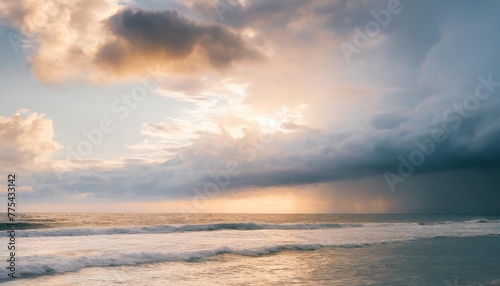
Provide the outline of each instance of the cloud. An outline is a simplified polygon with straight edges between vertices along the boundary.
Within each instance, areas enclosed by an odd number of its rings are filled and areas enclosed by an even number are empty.
[[[127,147],[149,153],[137,161],[129,160],[118,166],[94,169],[96,163],[82,171],[66,171],[63,183],[54,183],[46,173],[37,178],[32,195],[93,193],[95,197],[138,196],[180,198],[197,196],[195,191],[214,181],[212,174],[224,170],[229,162],[237,162],[243,172],[233,177],[219,195],[224,196],[261,188],[330,185],[324,192],[332,191],[337,199],[356,200],[357,196],[375,200],[380,196],[395,206],[398,211],[412,210],[429,212],[442,210],[447,212],[480,210],[480,200],[475,194],[487,198],[489,213],[496,205],[500,148],[497,143],[500,138],[499,56],[500,42],[496,35],[498,3],[455,1],[436,4],[429,1],[402,1],[403,11],[397,15],[348,64],[338,46],[342,41],[352,41],[357,31],[374,19],[372,14],[386,7],[388,1],[244,1],[224,13],[224,19],[219,18],[214,7],[218,2],[197,3],[187,6],[205,17],[171,11],[155,11],[118,7],[100,19],[98,44],[84,50],[83,67],[110,78],[131,76],[144,71],[145,65],[158,62],[171,71],[161,83],[160,95],[186,102],[189,107],[180,118],[167,118],[158,122],[142,122],[140,131],[145,140]],[[433,151],[406,182],[398,185],[398,192],[391,193],[383,175],[386,170],[397,173],[401,155],[405,160],[438,130],[444,130],[446,138],[442,143],[436,143]],[[257,67],[241,65],[231,71],[230,77],[223,72],[213,76],[211,72],[198,76],[195,69],[223,70],[235,64],[255,57],[254,43],[267,58]],[[494,82],[480,92],[491,91],[490,97],[469,110],[462,108],[472,103],[481,76]],[[265,144],[257,144],[264,132],[274,132],[273,140]],[[52,42],[38,35],[42,46]],[[31,25],[24,32],[34,34]],[[181,76],[171,72],[189,71]],[[473,207],[467,208],[467,201],[474,202]],[[453,199],[454,192],[464,199]],[[70,46],[64,46],[63,51],[70,51]]]
[[[188,72],[210,69],[224,71],[237,62],[262,58],[259,52],[250,46],[238,32],[216,24],[204,24],[181,15],[176,11],[155,11],[127,8],[120,5],[118,1],[110,0],[72,1],[68,2],[60,0],[37,3],[36,1],[25,0],[14,3],[0,3],[0,15],[6,17],[12,25],[20,30],[28,43],[22,45],[30,48],[26,51],[36,77],[45,83],[57,83],[67,80],[84,80],[89,79],[94,82],[108,82],[121,79],[133,79],[144,75],[151,67],[161,65],[162,71],[171,73]]]
[[[303,128],[287,133],[279,131],[265,136],[257,125],[244,130],[244,136],[233,138],[227,133],[202,135],[187,146],[178,146],[169,159],[162,162],[130,161],[115,167],[94,167],[76,171],[67,170],[63,175],[63,181],[58,181],[53,174],[38,174],[30,185],[34,185],[33,198],[47,196],[69,197],[90,193],[97,200],[116,200],[118,195],[123,200],[138,198],[147,200],[156,198],[171,199],[184,199],[199,196],[207,186],[220,185],[214,198],[243,194],[264,188],[270,190],[274,188],[293,189],[299,186],[316,194],[318,185],[323,186],[318,196],[331,202],[331,211],[346,211],[354,205],[366,205],[365,210],[397,212],[476,212],[480,211],[493,212],[498,206],[498,200],[492,199],[499,196],[496,187],[500,153],[493,139],[480,153],[467,149],[457,150],[462,141],[453,139],[440,146],[435,151],[407,182],[398,186],[398,192],[392,193],[383,176],[383,172],[397,168],[399,155],[406,157],[414,149],[418,148],[414,141],[425,139],[425,133],[415,133],[410,129],[405,133],[402,125],[391,129],[368,129],[358,133],[327,133]],[[486,205],[481,206],[481,198],[489,198]],[[239,172],[229,175],[228,168]]]
[[[298,22],[312,15],[307,13],[306,9],[315,6],[319,1],[294,1],[283,0],[267,1],[263,0],[249,1],[230,1],[216,0],[214,1],[192,1],[189,5],[192,10],[208,17],[215,21],[220,21],[236,27],[255,26],[272,26],[278,29],[286,28],[291,23]],[[334,6],[336,2],[329,5]]]
[[[494,159],[499,157],[500,153],[490,153],[493,164],[486,164],[486,160],[476,161],[482,157],[473,152],[455,155],[455,140],[451,141],[430,157],[407,182],[399,186],[396,193],[391,192],[382,174],[386,169],[397,168],[399,153],[406,157],[412,149],[413,140],[419,136],[403,136],[396,130],[384,130],[384,137],[376,129],[360,134],[326,134],[316,131],[303,129],[289,133],[279,132],[265,136],[256,128],[248,128],[242,138],[233,138],[227,134],[203,135],[188,146],[179,147],[173,157],[163,162],[130,162],[116,168],[101,168],[75,172],[71,171],[65,172],[63,182],[49,183],[50,174],[40,174],[33,196],[65,194],[93,193],[96,199],[115,199],[118,193],[123,198],[164,198],[175,199],[190,198],[201,195],[205,187],[214,184],[220,185],[216,197],[225,197],[265,188],[293,188],[300,186],[313,192],[318,184],[331,184],[319,195],[332,199],[332,211],[340,211],[338,199],[343,197],[343,207],[361,200],[369,206],[371,200],[383,199],[392,206],[383,211],[407,212],[458,212],[463,211],[472,212],[480,210],[480,198],[475,195],[478,190],[474,185],[481,186],[481,196],[491,198],[496,197],[496,176],[500,163]],[[238,168],[240,173],[228,175],[228,168]],[[493,212],[495,203],[488,203],[488,212]],[[474,202],[474,206],[468,206],[469,202]]]
[[[8,19],[11,25],[19,29],[29,44],[30,49],[25,51],[37,79],[47,83],[54,83],[66,80],[75,80],[86,77],[92,70],[92,61],[95,51],[102,43],[103,39],[102,26],[101,22],[116,12],[119,7],[115,0],[89,0],[67,1],[59,0],[42,2],[27,0],[12,2],[3,0],[0,6],[0,15]]]
[[[162,79],[160,86],[157,91],[160,95],[178,100],[184,102],[192,103],[200,107],[213,108],[217,102],[230,100],[235,101],[244,96],[245,83],[231,78],[211,75],[211,76],[196,77],[190,76],[171,76]]]
[[[399,127],[403,123],[410,118],[410,116],[414,111],[410,109],[401,109],[403,108],[395,110],[384,110],[380,111],[378,115],[374,115],[370,121],[371,126],[375,129],[393,129]]]
[[[254,50],[249,48],[241,36],[223,26],[217,25],[200,24],[180,15],[177,11],[152,11],[125,9],[110,18],[107,22],[107,27],[116,40],[107,43],[100,48],[96,56],[96,63],[106,69],[120,73],[159,62],[180,69],[191,69],[197,65],[206,65],[218,69],[227,68],[234,62],[246,59],[257,59],[258,53]]]
[[[4,117],[0,116],[0,160],[3,171],[16,172],[23,170],[42,170],[47,167],[50,156],[53,152],[63,147],[55,141],[52,120],[45,118],[43,114],[34,113],[26,114],[26,110],[14,114],[12,117]]]

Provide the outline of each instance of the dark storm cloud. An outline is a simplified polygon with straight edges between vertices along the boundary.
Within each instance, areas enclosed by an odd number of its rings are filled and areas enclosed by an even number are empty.
[[[356,134],[325,134],[305,129],[288,134],[277,134],[267,143],[260,143],[259,136],[250,132],[240,140],[218,135],[203,136],[192,145],[181,148],[176,157],[162,164],[138,163],[131,162],[118,169],[104,169],[82,172],[70,172],[63,175],[63,181],[50,180],[40,175],[36,190],[25,198],[69,193],[73,195],[91,192],[96,199],[112,199],[118,194],[124,198],[140,197],[144,199],[157,197],[182,199],[200,196],[208,186],[217,186],[216,196],[224,196],[255,188],[294,186],[310,186],[320,184],[332,184],[323,194],[326,200],[332,195],[338,200],[340,196],[346,201],[384,199],[392,204],[391,212],[440,213],[493,213],[500,208],[500,195],[498,191],[500,168],[500,149],[497,143],[500,138],[499,132],[492,131],[490,140],[484,140],[481,150],[470,150],[460,137],[469,138],[469,132],[450,133],[450,139],[435,148],[435,152],[426,158],[425,163],[417,167],[415,172],[398,185],[396,193],[391,191],[382,173],[388,170],[397,172],[400,154],[407,160],[410,153],[419,147],[415,142],[427,140],[431,133],[406,131],[395,129],[371,130]],[[240,171],[232,174],[236,166]],[[91,179],[97,176],[99,180]]]
[[[425,58],[426,53],[441,39],[441,27],[446,24],[450,14],[460,11],[471,11],[468,13],[484,13],[483,8],[493,4],[493,0],[483,5],[476,5],[467,1],[454,1],[448,0],[436,2],[428,1],[395,0],[353,1],[343,0],[333,1],[311,0],[297,0],[293,1],[281,0],[271,1],[257,0],[247,2],[243,5],[235,5],[222,9],[222,17],[216,13],[225,1],[217,1],[211,2],[199,1],[192,7],[202,14],[210,16],[214,20],[235,28],[251,27],[266,35],[280,36],[283,31],[291,30],[300,31],[301,40],[306,41],[319,32],[321,36],[325,38],[325,33],[338,41],[352,44],[359,31],[366,33],[366,25],[374,22],[380,27],[376,37],[368,36],[368,43],[384,37],[385,41],[377,41],[380,43],[363,49],[362,56],[352,58],[364,60],[374,55],[380,69],[400,69],[405,66],[419,66]],[[397,75],[385,72],[373,71],[372,79],[379,81],[400,81],[404,79],[400,76],[408,76],[403,80],[410,80],[414,79],[405,72]],[[399,12],[394,14],[388,13],[388,6],[395,3]]]
[[[208,65],[217,69],[228,67],[234,62],[246,59],[255,59],[259,57],[258,53],[249,47],[240,35],[220,25],[206,25],[195,22],[179,15],[177,11],[152,11],[125,9],[107,20],[107,28],[117,39],[104,45],[97,54],[96,63],[115,69],[122,69],[133,68],[135,61],[145,61],[144,66],[150,61],[170,62],[178,60],[184,60],[196,53],[200,53],[199,57],[206,60]]]
[[[321,187],[322,191],[320,196],[333,202],[329,212],[351,212],[355,204],[369,205],[377,201],[382,201],[386,203],[385,212],[394,213],[453,214],[499,214],[500,206],[500,193],[498,189],[500,182],[499,174],[500,168],[492,168],[490,169],[467,169],[430,173],[412,177],[407,181],[402,189],[397,192],[388,192],[385,180],[380,176],[369,177],[364,179],[339,181],[325,184]]]
[[[375,129],[392,129],[396,128],[404,122],[409,119],[408,115],[404,113],[408,113],[410,111],[406,110],[402,110],[398,112],[387,112],[373,117],[370,121],[371,126]]]

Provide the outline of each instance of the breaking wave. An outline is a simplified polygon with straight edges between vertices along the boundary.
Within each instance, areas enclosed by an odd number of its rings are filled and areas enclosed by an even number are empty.
[[[91,255],[75,257],[48,255],[37,255],[21,258],[23,259],[16,271],[17,275],[25,277],[73,272],[89,267],[105,267],[128,266],[153,263],[168,262],[182,262],[206,260],[224,254],[230,254],[253,257],[276,254],[285,251],[310,251],[330,247],[353,248],[370,246],[376,244],[383,244],[399,242],[402,240],[394,240],[390,241],[367,244],[330,245],[312,244],[287,244],[245,249],[235,249],[225,246],[212,249],[181,252],[139,252],[117,253],[102,255]],[[2,267],[0,270],[0,277],[6,277],[8,272],[8,268]]]
[[[361,227],[362,224],[279,224],[238,223],[220,223],[218,224],[181,225],[160,225],[148,226],[126,227],[101,227],[97,228],[85,227],[71,228],[73,227],[36,230],[27,230],[18,232],[18,236],[27,237],[58,236],[79,236],[102,235],[129,234],[156,234],[165,233],[188,232],[210,231],[227,230],[307,230],[357,227]]]

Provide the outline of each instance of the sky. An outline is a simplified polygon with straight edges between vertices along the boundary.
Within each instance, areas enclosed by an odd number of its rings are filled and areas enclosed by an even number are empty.
[[[18,212],[118,212],[377,213],[498,214],[500,210],[500,66],[499,1],[439,1],[383,0],[370,1],[280,0],[138,0],[12,1],[0,0],[0,174],[16,174]]]

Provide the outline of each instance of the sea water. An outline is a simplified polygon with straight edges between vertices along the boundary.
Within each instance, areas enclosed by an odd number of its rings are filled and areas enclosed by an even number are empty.
[[[410,215],[342,215],[250,214],[23,214],[18,220],[16,231],[16,279],[8,277],[8,236],[3,235],[0,242],[4,264],[0,269],[0,282],[9,285],[447,285],[500,285],[500,216],[432,216]],[[9,228],[3,223],[3,231]]]

